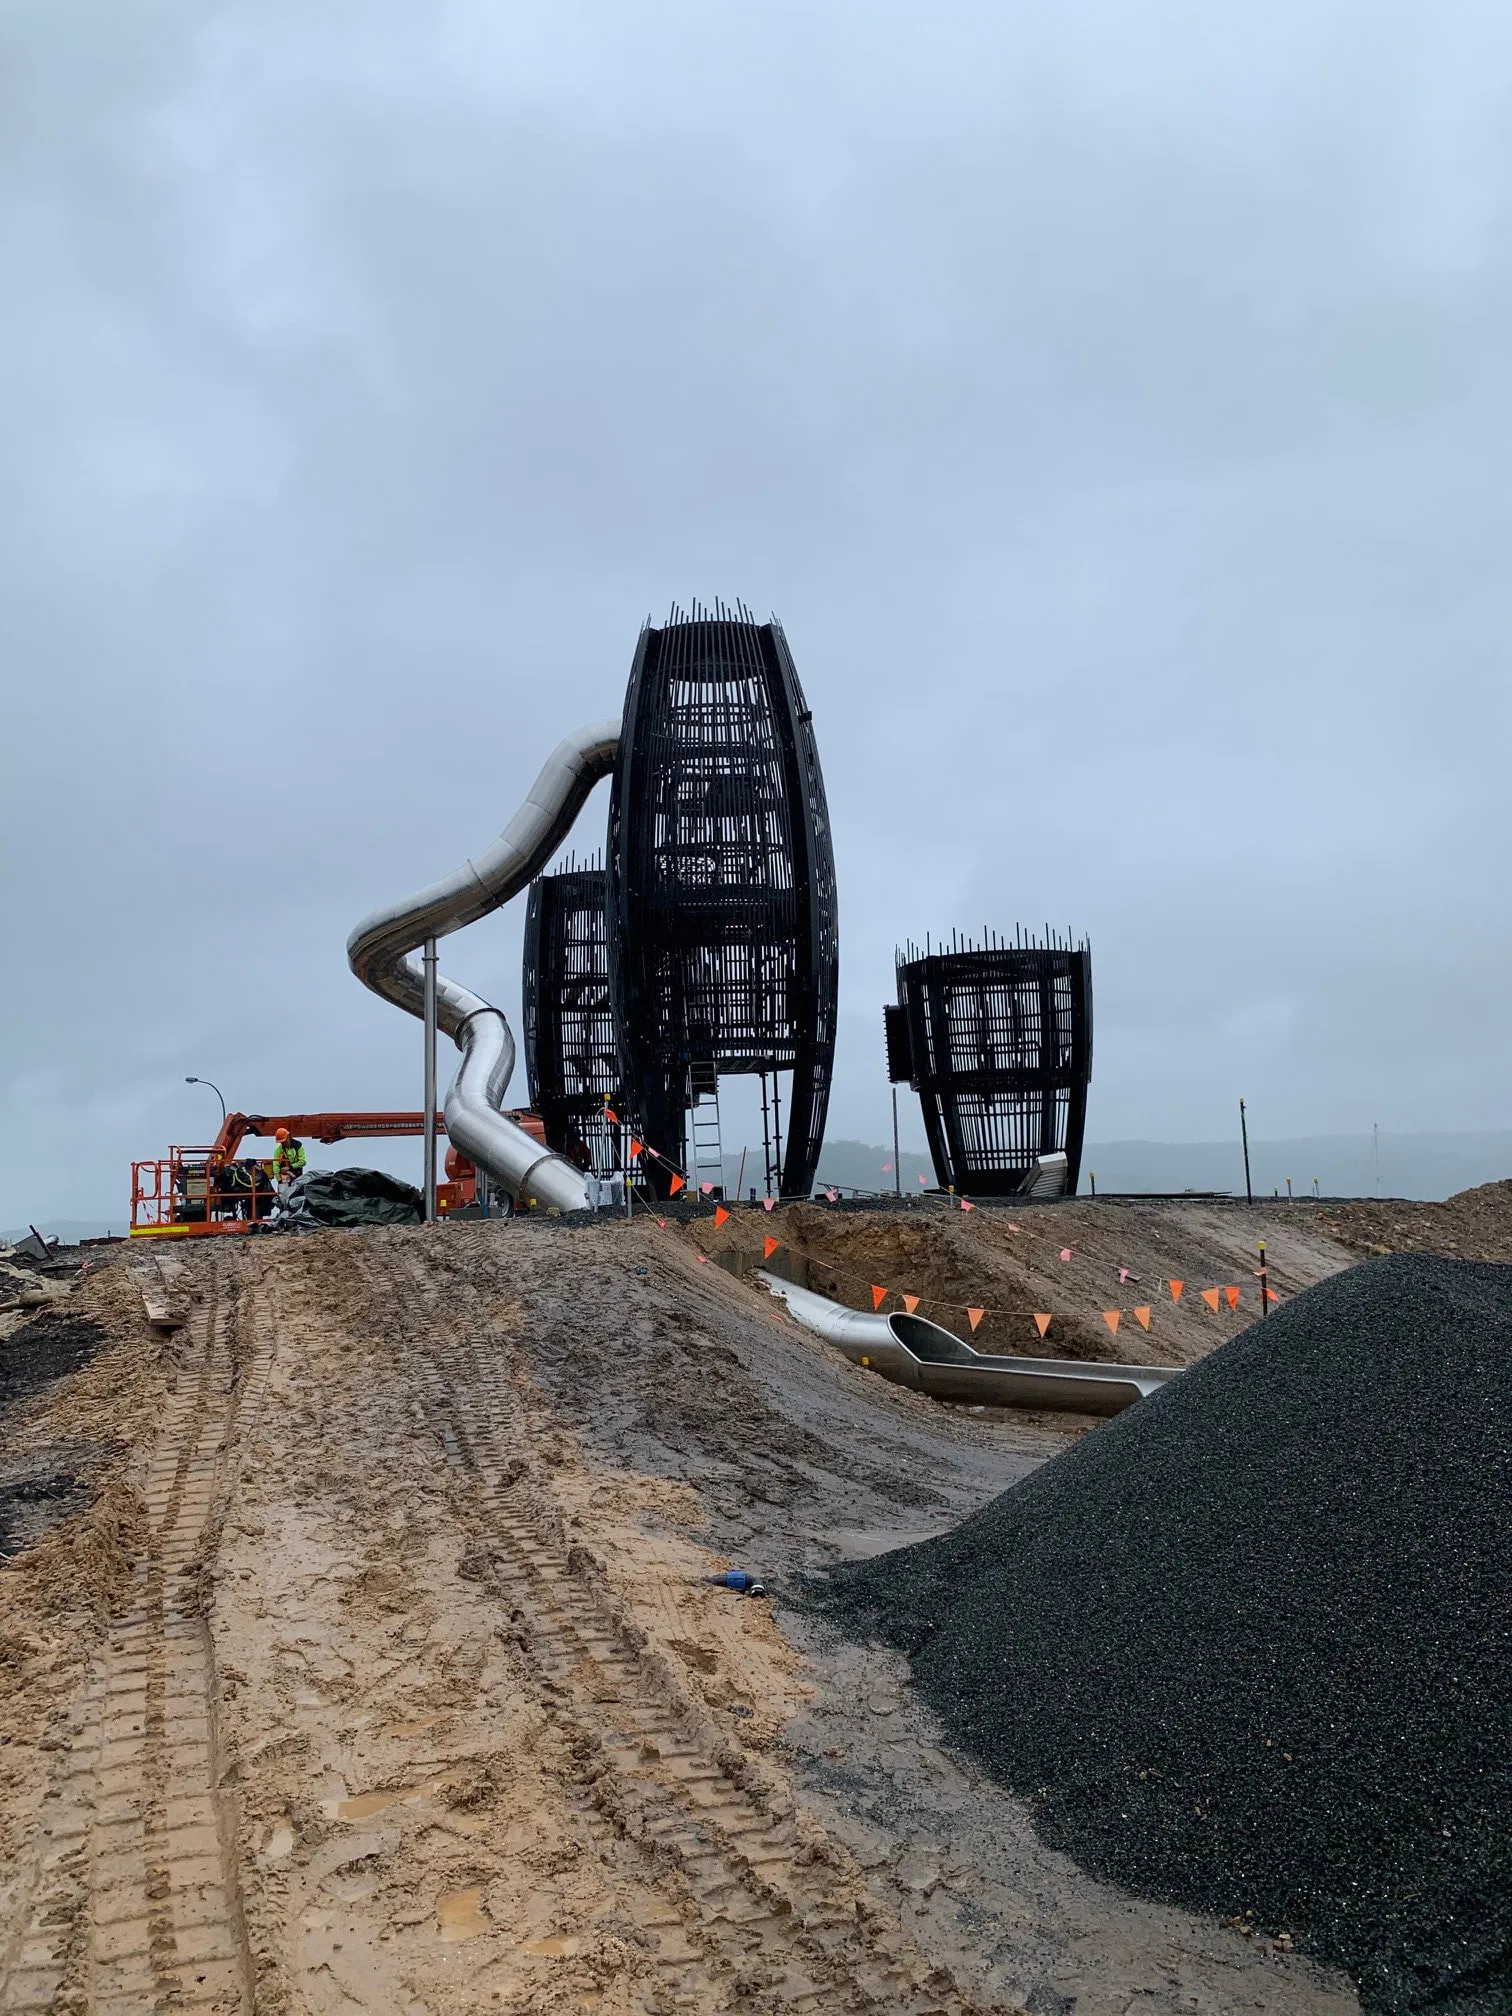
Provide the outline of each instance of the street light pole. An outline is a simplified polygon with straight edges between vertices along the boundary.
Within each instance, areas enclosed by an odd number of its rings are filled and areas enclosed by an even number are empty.
[[[220,1103],[222,1115],[222,1124],[224,1129],[227,1117],[226,1103],[223,1095],[213,1082],[196,1076],[191,1075],[185,1077],[185,1082],[189,1084],[202,1084],[214,1091]]]
[[[437,1145],[434,1121],[437,1090],[437,959],[436,938],[425,939],[423,956],[424,1000],[424,1194],[423,1216],[426,1223],[433,1223],[437,1216]]]

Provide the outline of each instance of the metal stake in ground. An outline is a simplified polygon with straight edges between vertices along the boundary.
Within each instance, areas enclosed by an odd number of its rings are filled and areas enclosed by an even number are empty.
[[[896,1084],[891,1086],[892,1100],[893,1142],[894,1151],[893,1166],[895,1178],[895,1194],[901,1197],[901,1181],[897,1093]]]
[[[1262,1239],[1259,1243],[1259,1257],[1260,1261],[1259,1276],[1262,1307],[1262,1316],[1269,1316],[1269,1299],[1266,1253],[1265,1243]]]
[[[1246,1197],[1249,1204],[1253,1202],[1248,1144],[1245,1100],[1241,1096],[1239,1104],[1246,1184]]]
[[[426,937],[423,954],[424,996],[424,1143],[423,1214],[425,1223],[434,1223],[437,1217],[437,1168],[435,1119],[437,1084],[437,959],[436,938]]]

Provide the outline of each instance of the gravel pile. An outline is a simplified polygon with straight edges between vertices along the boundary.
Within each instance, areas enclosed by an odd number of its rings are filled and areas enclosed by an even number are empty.
[[[90,1318],[76,1317],[50,1309],[0,1340],[0,1411],[87,1364],[105,1343],[105,1333],[100,1323]]]
[[[1404,1254],[1352,1269],[1301,1295],[940,1539],[833,1572],[829,1598],[845,1629],[907,1651],[918,1687],[958,1745],[1033,1804],[1042,1837],[1100,1875],[1141,1893],[1234,1919],[1349,1970],[1369,2011],[1512,2011],[1512,1267]]]

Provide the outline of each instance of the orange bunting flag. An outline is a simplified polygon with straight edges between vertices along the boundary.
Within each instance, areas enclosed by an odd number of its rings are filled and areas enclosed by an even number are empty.
[[[1148,1331],[1150,1327],[1152,1311],[1149,1305],[1136,1306],[1133,1312],[1143,1329]]]
[[[697,1261],[702,1264],[707,1264],[707,1256],[700,1253],[696,1255]]]
[[[1046,1335],[1052,1319],[1051,1315],[1047,1313],[1035,1313],[1034,1321],[1041,1339]]]
[[[985,1314],[985,1309],[974,1307],[968,1307],[966,1312],[968,1316],[971,1332],[974,1334]]]
[[[1200,1291],[1202,1298],[1216,1314],[1219,1306],[1220,1292],[1217,1287]]]
[[[886,1288],[872,1283],[871,1289],[874,1311],[879,1309],[888,1292]]]
[[[1181,1280],[1171,1279],[1168,1285],[1173,1302],[1179,1302],[1183,1290],[1184,1284]]]
[[[1119,1326],[1121,1312],[1117,1310],[1103,1312],[1103,1319],[1111,1331],[1116,1334]]]
[[[655,1221],[660,1229],[667,1229],[667,1221],[657,1218]]]
[[[1280,1297],[1279,1292],[1267,1287],[1264,1292],[1266,1297],[1273,1302],[1279,1301]]]
[[[1224,1291],[1225,1297],[1231,1310],[1237,1307],[1240,1297],[1240,1291],[1238,1286],[1226,1286]]]
[[[637,1157],[642,1153],[642,1144],[632,1136],[629,1141],[629,1152],[632,1158]]]
[[[905,1311],[912,1315],[917,1309],[920,1299],[918,1295],[903,1294],[903,1299]]]
[[[727,1221],[730,1215],[723,1205],[718,1205],[715,1210],[714,1223],[716,1229],[721,1226]]]
[[[962,1198],[960,1201],[962,1211],[970,1211],[974,1209],[974,1205],[971,1200]]]
[[[685,1179],[681,1176],[674,1173],[671,1178],[669,1188],[669,1194],[674,1196],[685,1187]]]
[[[606,1104],[604,1110],[604,1115],[607,1120],[614,1124],[618,1125],[618,1116],[611,1107]]]
[[[927,1178],[923,1172],[917,1172],[917,1181],[922,1186],[927,1186]]]
[[[1072,1255],[1070,1247],[1061,1249],[1060,1254],[1060,1258],[1062,1262],[1070,1262]]]
[[[881,1165],[881,1173],[890,1173],[894,1165],[889,1161]]]
[[[778,1248],[781,1242],[768,1234],[764,1241],[764,1258],[769,1258]]]
[[[767,1196],[762,1200],[764,1210],[769,1213],[774,1209],[777,1200],[771,1196]]]
[[[1007,1228],[1010,1233],[1017,1233],[1021,1230],[1017,1224],[1009,1223]]]

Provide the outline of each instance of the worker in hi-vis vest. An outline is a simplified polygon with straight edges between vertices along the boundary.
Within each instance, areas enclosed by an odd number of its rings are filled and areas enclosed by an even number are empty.
[[[290,1184],[305,1172],[307,1154],[299,1140],[291,1138],[288,1128],[281,1127],[276,1130],[276,1144],[273,1159],[273,1176],[276,1189],[281,1197],[285,1195]]]

